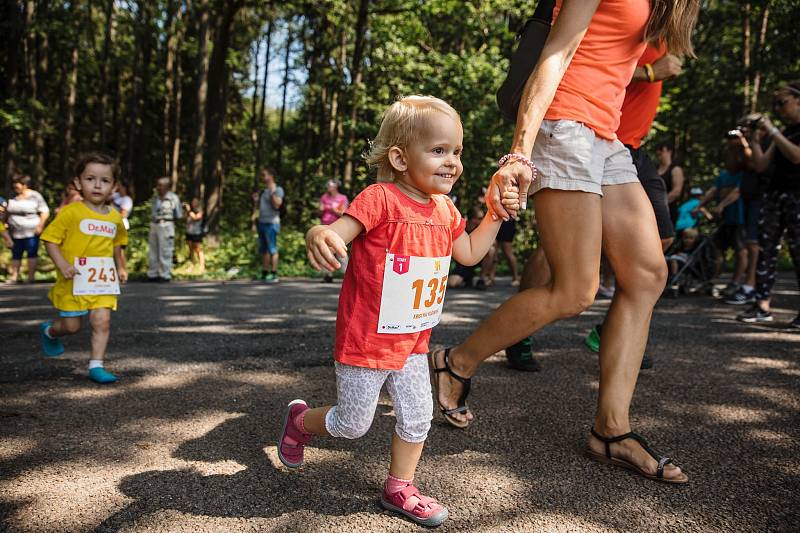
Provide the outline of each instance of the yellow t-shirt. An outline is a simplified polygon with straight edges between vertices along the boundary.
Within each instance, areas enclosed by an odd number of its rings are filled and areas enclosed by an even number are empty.
[[[123,225],[121,214],[110,207],[107,214],[101,214],[89,208],[82,202],[76,202],[63,207],[41,235],[41,240],[57,244],[67,263],[74,264],[75,257],[113,257],[114,247],[126,245],[128,241],[127,232]],[[65,311],[77,311],[101,308],[117,309],[117,295],[95,295],[73,296],[73,280],[67,280],[57,270],[57,280],[49,293],[50,300],[57,309]]]

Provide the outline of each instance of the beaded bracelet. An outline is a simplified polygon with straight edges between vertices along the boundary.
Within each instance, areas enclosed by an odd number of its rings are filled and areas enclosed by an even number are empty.
[[[504,166],[507,162],[512,161],[519,161],[527,165],[531,169],[532,173],[532,179],[536,178],[538,170],[532,161],[524,155],[516,153],[509,153],[500,158],[498,162],[498,166],[500,167]]]

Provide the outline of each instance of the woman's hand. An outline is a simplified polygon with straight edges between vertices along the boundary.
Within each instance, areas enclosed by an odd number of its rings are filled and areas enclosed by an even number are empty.
[[[341,264],[337,258],[344,258],[347,254],[346,245],[343,239],[335,231],[331,230],[329,226],[314,226],[306,235],[307,255],[312,266],[319,271],[325,270],[332,272],[342,267]]]
[[[492,212],[492,217],[497,216],[505,220],[517,217],[519,210],[526,208],[528,190],[533,179],[531,167],[520,161],[511,161],[499,169],[491,178],[485,198],[487,204]],[[519,207],[514,209],[509,205],[507,209],[503,204],[504,193],[509,191],[518,191]]]

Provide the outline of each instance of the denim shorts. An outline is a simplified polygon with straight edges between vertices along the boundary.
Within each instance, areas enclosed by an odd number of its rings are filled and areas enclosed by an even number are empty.
[[[583,124],[570,120],[543,120],[537,135],[532,155],[532,160],[539,170],[538,175],[531,187],[531,195],[544,188],[595,193],[602,196],[602,187],[607,186],[639,182],[638,177],[629,150],[618,140],[611,141],[596,136],[593,130]]]
[[[12,259],[17,260],[22,259],[23,255],[27,253],[28,258],[34,259],[38,257],[39,237],[35,236],[36,237],[20,238],[21,239],[13,238]]]
[[[278,253],[277,238],[278,234],[280,231],[280,223],[263,223],[259,222],[257,225],[259,254],[263,254],[267,253],[272,254]]]

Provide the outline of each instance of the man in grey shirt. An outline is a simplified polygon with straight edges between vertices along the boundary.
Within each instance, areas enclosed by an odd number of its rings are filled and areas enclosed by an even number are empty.
[[[277,242],[277,237],[280,230],[280,208],[283,203],[285,194],[283,188],[277,185],[275,181],[274,172],[269,168],[264,168],[261,172],[261,178],[264,184],[264,189],[253,194],[253,199],[258,209],[258,218],[257,225],[259,249],[262,260],[262,280],[267,283],[276,283],[280,280],[277,275],[277,271],[279,256]]]
[[[170,177],[162,177],[157,181],[156,188],[157,193],[153,198],[149,239],[148,281],[170,281],[174,250],[175,222],[183,217],[181,203],[177,195],[170,190]]]

